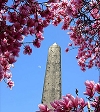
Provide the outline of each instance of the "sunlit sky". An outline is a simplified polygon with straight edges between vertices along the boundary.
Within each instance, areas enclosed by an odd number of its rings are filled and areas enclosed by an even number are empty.
[[[81,71],[79,65],[78,67],[77,61],[75,57],[77,54],[77,49],[74,49],[66,53],[65,50],[67,47],[68,43],[70,43],[71,42],[67,33],[67,31],[65,31],[61,30],[61,26],[60,24],[57,28],[51,25],[45,29],[44,32],[44,37],[45,37],[41,44],[41,47],[39,48],[35,48],[35,47],[31,45],[33,50],[32,55],[24,55],[23,52],[23,46],[21,49],[19,58],[17,58],[17,62],[14,64],[14,68],[11,69],[13,75],[12,79],[15,83],[15,85],[12,90],[9,89],[5,83],[4,81],[0,82],[0,112],[34,112],[38,110],[38,104],[42,103],[41,102],[43,87],[47,59],[48,49],[52,44],[56,42],[61,48],[61,63],[62,81],[62,95],[67,95],[65,94],[69,93],[75,96],[76,96],[75,91],[76,87],[79,91],[79,97],[86,97],[82,94],[85,90],[84,82],[87,80],[93,80],[97,82],[98,80],[98,75],[99,73],[97,69],[95,68],[93,68],[84,72]],[[35,38],[33,37],[29,36],[27,37],[26,37],[25,41],[29,42],[33,40]]]

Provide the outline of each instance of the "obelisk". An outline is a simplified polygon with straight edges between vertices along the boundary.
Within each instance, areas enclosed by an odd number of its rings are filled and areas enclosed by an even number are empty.
[[[55,43],[51,46],[50,47],[48,53],[47,63],[46,67],[46,71],[45,75],[44,84],[42,98],[42,103],[45,104],[50,108],[51,108],[50,102],[53,102],[55,100],[61,99],[61,48]]]

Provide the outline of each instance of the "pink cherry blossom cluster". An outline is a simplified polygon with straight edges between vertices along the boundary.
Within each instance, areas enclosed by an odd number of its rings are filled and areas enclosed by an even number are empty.
[[[78,55],[76,57],[78,61],[78,63],[81,68],[81,70],[85,71],[87,67],[88,68],[93,68],[91,67],[95,66],[99,68],[100,68],[100,11],[99,13],[100,9],[100,1],[96,0],[84,0],[83,3],[83,4],[79,11],[78,9],[77,16],[73,18],[72,17],[73,27],[70,23],[69,31],[70,30],[68,34],[70,35],[70,38],[72,42],[73,43],[68,46],[72,49],[73,49],[75,45],[76,47],[74,48],[78,48]],[[66,51],[67,52],[71,49],[67,48]]]
[[[53,102],[50,103],[52,107],[52,109],[50,109],[46,106],[48,105],[40,104],[38,105],[40,110],[40,111],[37,112],[84,112],[86,106],[88,110],[88,112],[94,111],[92,112],[99,112],[100,110],[100,94],[99,96],[100,92],[100,85],[98,82],[96,85],[94,81],[88,81],[88,79],[85,83],[86,88],[86,92],[83,93],[89,97],[87,99],[90,101],[86,102],[83,98],[79,98],[78,96],[75,97],[70,94],[68,94],[65,96],[63,96],[61,100],[57,100]],[[94,96],[96,92],[97,94],[98,92],[98,96]]]
[[[13,65],[14,62],[16,62],[16,57],[18,57],[19,56],[20,48],[23,44],[24,45],[24,49],[23,53],[25,54],[29,54],[29,56],[32,52],[32,50],[29,45],[25,45],[24,41],[24,37],[28,35],[35,35],[35,37],[36,39],[31,42],[35,47],[39,48],[41,44],[41,41],[44,39],[43,34],[43,28],[47,26],[48,26],[49,20],[48,23],[45,19],[43,20],[42,20],[39,13],[41,13],[43,9],[41,9],[41,5],[37,2],[33,0],[12,0],[12,4],[11,6],[7,6],[7,4],[8,0],[1,0],[0,3],[0,81],[4,80],[11,89],[13,85],[14,87],[14,83],[11,79],[12,75],[11,74],[10,69]]]
[[[86,88],[86,92],[83,93],[86,95],[87,95],[89,100],[90,100],[90,104],[92,107],[93,109],[94,107],[94,112],[99,112],[100,110],[100,83],[96,83],[93,81],[88,81],[88,79],[85,83]],[[94,96],[97,95],[98,94],[98,96]]]
[[[21,45],[21,40],[23,39],[21,34],[18,30],[18,33],[14,25],[13,24],[11,25],[7,25],[7,18],[8,18],[7,14],[6,14],[8,10],[5,4],[6,4],[7,0],[3,0],[5,1],[0,1],[0,5],[1,3],[0,7],[1,11],[0,9],[0,81],[4,80],[7,83],[8,87],[12,88],[13,85],[14,87],[14,82],[11,80],[12,76],[11,71],[10,73],[10,68],[12,67],[14,62],[16,62],[16,57],[20,56],[19,55],[19,53]]]

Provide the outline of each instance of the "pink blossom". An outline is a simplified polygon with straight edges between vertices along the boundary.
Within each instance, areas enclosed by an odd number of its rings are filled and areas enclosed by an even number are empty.
[[[64,51],[68,52],[69,50],[69,48],[65,48],[67,49]]]
[[[35,23],[35,20],[31,18],[30,17],[27,21],[27,26],[29,27],[33,27]]]
[[[95,98],[94,96],[94,101],[91,102],[91,106],[94,107],[94,112],[100,112],[100,96],[96,96]]]
[[[83,72],[87,70],[86,69],[85,67],[81,67],[81,69]]]
[[[18,16],[16,12],[9,12],[8,15],[9,13],[7,20],[8,18],[9,22],[17,22],[17,20]]]
[[[58,104],[54,102],[50,102],[51,106],[55,109],[57,108]]]
[[[14,29],[20,30],[21,28],[21,27],[20,23],[16,22],[12,25],[16,28]]]
[[[94,81],[88,81],[88,79],[85,83],[86,87],[86,92],[84,92],[84,94],[89,96],[91,99],[95,93],[95,85]]]
[[[59,111],[63,112],[64,110],[68,111],[69,110],[70,112],[71,108],[72,108],[70,103],[71,103],[69,98],[67,97],[63,97],[63,99],[56,101],[52,102],[51,105],[54,109],[55,111],[59,112]]]
[[[12,78],[12,74],[10,73],[5,73],[4,76],[4,78],[11,79]]]
[[[74,98],[75,97],[69,94],[65,95],[70,99],[71,103],[69,104],[73,107],[77,107],[79,102],[78,100],[80,99],[78,97]]]
[[[84,108],[87,104],[83,98],[79,98],[79,105],[82,107],[80,108]]]
[[[68,46],[72,46],[72,43],[69,43]]]
[[[29,28],[30,35],[36,34],[35,33],[35,32],[34,28]]]
[[[39,31],[40,32],[36,33],[36,37],[41,40],[43,40],[45,38],[41,35],[44,35]]]
[[[8,60],[9,64],[12,64],[16,62],[15,56],[11,55],[9,55]]]
[[[38,48],[39,48],[41,44],[39,39],[35,39],[33,42],[33,45]]]
[[[94,88],[95,84],[95,83],[96,82],[92,81],[87,80],[85,83],[86,87],[92,89]]]
[[[24,27],[22,31],[22,34],[26,36],[29,34],[29,31],[27,27]]]
[[[8,80],[7,85],[8,83],[8,88],[9,86],[11,90],[14,85],[14,82],[10,80]]]
[[[98,91],[96,92],[100,94],[100,84],[98,82],[95,86],[95,91]]]
[[[66,16],[64,19],[64,23],[62,27],[63,31],[64,30],[68,29],[71,19],[69,16]]]
[[[51,20],[43,20],[43,27],[47,27],[49,25],[50,21]]]
[[[40,112],[49,112],[49,110],[47,106],[48,105],[40,104],[38,106],[40,110]]]
[[[24,52],[22,53],[30,55],[32,52],[32,50],[29,45],[26,45],[24,48]]]

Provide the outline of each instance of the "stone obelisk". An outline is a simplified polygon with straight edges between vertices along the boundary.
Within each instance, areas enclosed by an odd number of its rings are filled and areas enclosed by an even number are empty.
[[[50,108],[51,108],[50,102],[53,102],[55,100],[61,99],[61,48],[55,43],[51,46],[50,46],[48,54],[47,64],[46,67],[46,71],[45,75],[44,84],[42,98],[42,103],[45,104]]]

